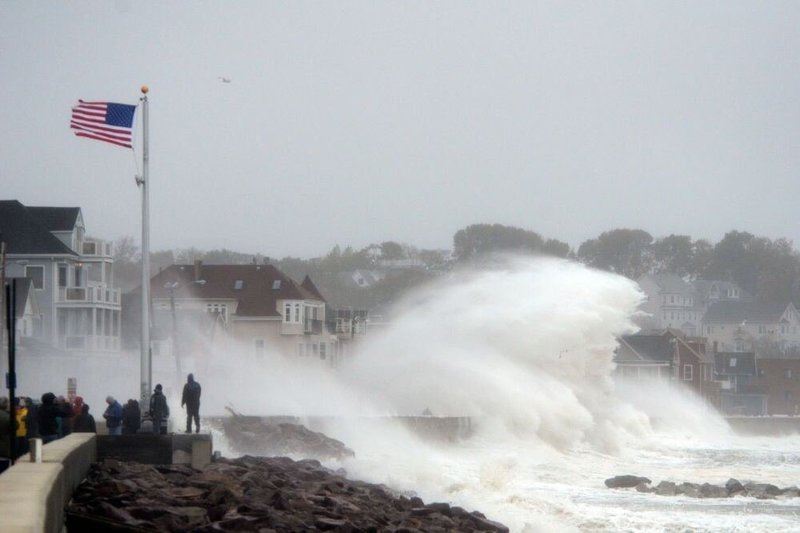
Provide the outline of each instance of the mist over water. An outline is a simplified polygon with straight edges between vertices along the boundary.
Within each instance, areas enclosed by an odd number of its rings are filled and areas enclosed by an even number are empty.
[[[636,331],[631,319],[642,297],[635,284],[624,278],[555,259],[508,258],[490,269],[459,273],[414,293],[398,305],[391,327],[371,330],[360,350],[334,370],[319,360],[270,354],[258,360],[248,347],[215,353],[210,364],[192,369],[203,386],[202,415],[223,415],[227,404],[244,414],[331,418],[321,430],[355,450],[356,458],[328,465],[345,468],[351,477],[384,484],[401,491],[413,491],[426,501],[442,501],[479,511],[517,531],[570,531],[602,530],[795,531],[800,508],[796,501],[761,501],[739,497],[722,500],[701,500],[608,490],[603,479],[628,472],[654,480],[724,483],[729,477],[788,486],[800,479],[800,438],[746,438],[733,434],[724,420],[686,390],[662,382],[616,383],[612,376],[617,336]],[[471,417],[473,436],[456,443],[425,441],[392,421],[376,426],[373,416],[420,415],[427,408],[436,416]],[[97,398],[108,389],[124,390],[118,397],[136,394],[134,356],[111,371],[109,365],[88,370]],[[184,376],[177,375],[174,361],[154,359],[154,381],[163,381],[173,411],[172,428],[178,430],[185,420],[178,404]],[[226,455],[237,455],[218,434],[214,445]]]
[[[737,530],[792,530],[798,506],[793,502],[764,502],[739,498],[722,501],[669,498],[605,489],[603,479],[628,472],[660,480],[724,483],[729,477],[788,485],[800,475],[800,460],[794,451],[800,439],[748,439],[732,434],[724,420],[686,390],[662,382],[616,383],[611,376],[617,336],[635,331],[631,319],[642,297],[635,284],[624,278],[561,260],[509,258],[489,270],[457,273],[446,280],[417,291],[400,304],[390,327],[383,331],[371,330],[362,348],[335,371],[313,361],[272,357],[260,362],[229,354],[219,368],[223,382],[231,384],[213,400],[232,403],[248,414],[282,414],[337,417],[322,431],[345,442],[357,456],[333,467],[344,466],[351,476],[416,493],[428,501],[443,501],[481,511],[519,531],[628,530]],[[420,415],[427,408],[436,416],[470,416],[474,432],[471,438],[452,444],[424,441],[395,424],[363,426],[360,418],[381,415]]]

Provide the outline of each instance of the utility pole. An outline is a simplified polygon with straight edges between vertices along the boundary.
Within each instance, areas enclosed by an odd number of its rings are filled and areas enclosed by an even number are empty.
[[[8,372],[6,375],[6,385],[9,390],[10,408],[9,406],[10,415],[9,434],[3,437],[9,438],[11,462],[13,464],[16,458],[16,411],[15,400],[16,378],[15,366],[16,348],[16,279],[12,279],[9,283],[3,285],[5,296],[6,321],[8,332]]]

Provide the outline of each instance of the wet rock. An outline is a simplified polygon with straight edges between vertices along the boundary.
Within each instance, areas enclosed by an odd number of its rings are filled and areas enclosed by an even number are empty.
[[[700,497],[700,485],[693,483],[684,482],[677,486],[676,489],[677,494],[681,494],[688,497],[692,497],[696,498]]]
[[[761,483],[747,483],[745,487],[747,495],[759,499],[773,499],[782,494],[781,489],[774,485]]]
[[[631,475],[620,475],[605,480],[605,485],[610,488],[631,488],[643,483],[646,484],[650,484],[651,480],[647,478]]]
[[[676,485],[674,482],[668,481],[662,481],[656,486],[655,494],[662,496],[674,496],[677,494]]]
[[[223,423],[223,429],[228,440],[233,448],[242,453],[251,453],[281,456],[289,455],[327,459],[342,459],[354,456],[354,452],[348,448],[341,442],[326,436],[322,433],[312,431],[299,424],[279,423],[268,423],[258,418],[242,416],[234,413],[234,416],[225,419]]]
[[[246,456],[236,460],[220,459],[201,470],[158,470],[131,463],[95,464],[71,501],[67,510],[68,522],[71,514],[99,518],[150,530],[174,532],[191,530],[200,533],[222,531],[423,531],[427,532],[472,531],[507,532],[508,528],[477,511],[471,512],[444,502],[426,504],[419,498],[397,494],[387,487],[348,479],[323,467],[318,461],[293,461],[287,458],[260,458]],[[146,483],[127,483],[140,478]]]
[[[725,486],[730,496],[745,492],[744,486],[737,479],[731,478],[726,482]]]
[[[701,498],[727,498],[729,495],[727,488],[707,483],[705,483],[700,486],[699,492]]]

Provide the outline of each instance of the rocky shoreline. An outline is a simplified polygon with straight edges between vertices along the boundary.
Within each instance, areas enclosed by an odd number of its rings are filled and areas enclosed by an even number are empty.
[[[398,532],[475,531],[508,532],[507,526],[486,518],[483,514],[446,503],[425,503],[417,496],[398,494],[385,486],[347,479],[343,470],[333,471],[310,459],[297,461],[284,457],[259,457],[246,456],[236,459],[219,458],[201,470],[179,465],[148,465],[110,460],[94,464],[87,477],[75,493],[67,509],[67,527],[71,530],[112,530],[115,524],[125,531],[206,532],[233,531],[285,532],[296,531],[381,531]]]
[[[619,489],[632,488],[639,492],[646,493],[651,493],[661,496],[684,496],[696,498],[728,498],[736,496],[750,497],[758,499],[769,499],[792,498],[800,497],[800,489],[796,486],[781,488],[773,484],[749,482],[743,483],[733,478],[729,479],[724,485],[717,485],[706,483],[701,484],[686,482],[678,483],[670,481],[662,481],[654,486],[649,478],[632,475],[620,475],[605,480],[605,485],[610,488]]]

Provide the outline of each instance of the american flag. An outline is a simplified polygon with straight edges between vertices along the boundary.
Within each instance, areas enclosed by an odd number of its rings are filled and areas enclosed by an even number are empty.
[[[132,131],[133,119],[136,106],[132,105],[107,102],[90,102],[79,100],[78,104],[73,107],[70,125],[77,136],[90,138],[129,148],[132,148]]]

